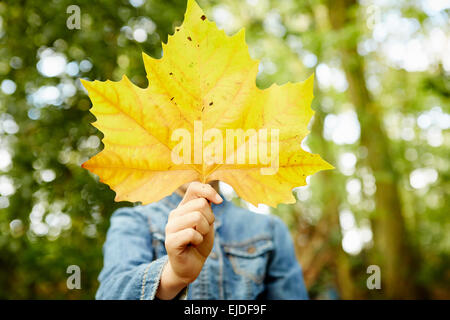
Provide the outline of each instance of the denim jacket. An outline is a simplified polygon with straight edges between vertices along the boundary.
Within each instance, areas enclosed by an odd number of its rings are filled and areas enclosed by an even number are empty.
[[[296,259],[290,234],[284,223],[277,216],[257,214],[234,205],[225,199],[220,205],[211,204],[216,219],[214,223],[215,233],[214,246],[197,279],[179,294],[177,298],[198,299],[307,299],[308,295],[304,284],[301,267]],[[104,265],[99,277],[100,285],[95,299],[155,299],[163,268],[168,259],[164,244],[165,238],[165,228],[168,218],[169,212],[177,207],[182,198],[178,194],[174,193],[158,202],[144,206],[131,207],[118,209],[111,217],[111,223],[103,249],[104,257]]]

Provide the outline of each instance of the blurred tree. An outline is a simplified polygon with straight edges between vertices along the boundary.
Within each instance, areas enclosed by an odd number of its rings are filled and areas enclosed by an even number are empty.
[[[339,44],[343,68],[349,85],[349,99],[356,109],[361,127],[361,144],[367,148],[368,152],[367,161],[376,179],[376,186],[375,201],[377,209],[377,215],[372,218],[376,244],[378,252],[374,262],[379,261],[385,274],[384,281],[388,298],[414,298],[415,291],[412,287],[411,278],[412,258],[407,242],[401,201],[398,191],[398,174],[394,168],[389,146],[389,142],[382,127],[381,120],[382,115],[377,104],[372,98],[366,85],[364,71],[364,60],[357,52],[357,45],[360,40],[360,33],[358,28],[353,34],[348,32],[349,28],[356,24],[357,6],[357,0],[337,0],[327,2],[330,21],[333,29],[344,34],[335,36],[343,40]]]
[[[166,41],[168,34],[173,32],[173,26],[181,22],[186,1],[148,1],[145,6],[135,8],[127,1],[52,1],[51,5],[46,1],[8,1],[0,3],[1,23],[0,51],[1,61],[0,80],[11,79],[17,87],[13,95],[3,94],[0,102],[4,129],[6,119],[13,119],[20,129],[14,134],[3,132],[2,143],[12,157],[12,165],[5,168],[3,177],[11,179],[15,192],[9,196],[0,216],[0,298],[92,298],[98,284],[96,280],[102,265],[101,247],[104,241],[110,214],[116,208],[130,203],[114,203],[114,192],[80,168],[80,164],[100,148],[100,133],[89,124],[95,119],[89,113],[90,102],[80,85],[78,77],[103,80],[120,78],[126,72],[137,85],[146,86],[146,81],[141,56],[142,50],[156,57],[161,55],[161,40]],[[66,285],[66,268],[73,264],[80,266],[82,274],[82,290],[67,290]],[[67,7],[74,4],[81,8],[81,30],[70,30],[66,27]],[[146,42],[135,41],[132,30],[142,28],[147,36]]]

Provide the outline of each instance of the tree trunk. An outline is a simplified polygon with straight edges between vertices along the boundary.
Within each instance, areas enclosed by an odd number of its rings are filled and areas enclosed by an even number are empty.
[[[324,171],[319,174],[317,178],[321,179],[321,185],[323,189],[321,193],[321,202],[323,205],[322,215],[320,221],[316,224],[310,237],[307,246],[302,248],[297,248],[297,252],[303,267],[304,267],[305,281],[308,287],[315,283],[325,269],[329,269],[333,275],[335,284],[339,293],[339,297],[343,299],[356,299],[360,297],[354,281],[353,282],[351,266],[348,254],[343,251],[341,243],[342,241],[342,235],[339,222],[339,204],[342,200],[340,197],[341,193],[335,191],[338,184],[334,171]],[[324,158],[331,163],[336,163],[335,159],[326,142],[321,140],[314,144],[316,147],[313,151],[323,155]],[[315,114],[312,130],[312,137],[320,137],[323,131],[324,115],[319,109]],[[300,235],[303,230],[299,230]]]
[[[410,269],[412,261],[409,249],[407,245],[401,201],[397,187],[398,178],[393,167],[388,147],[389,141],[382,127],[379,111],[368,91],[364,75],[364,62],[357,52],[357,38],[349,41],[343,41],[340,51],[342,64],[349,84],[349,97],[356,110],[361,127],[361,144],[367,148],[368,152],[367,161],[375,176],[377,190],[375,195],[376,207],[376,214],[373,219],[374,235],[374,240],[376,252],[373,263],[381,266],[381,271],[383,296],[387,298],[411,298],[415,296]],[[331,26],[335,31],[339,31],[345,26],[356,24],[353,10],[357,4],[356,0],[329,0],[327,4]]]

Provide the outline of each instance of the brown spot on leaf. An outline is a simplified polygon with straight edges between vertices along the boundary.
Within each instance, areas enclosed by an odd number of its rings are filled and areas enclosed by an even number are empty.
[[[212,106],[213,104],[213,102],[211,102],[210,101],[209,106]]]
[[[170,71],[169,75],[173,75],[172,71],[171,73]]]
[[[169,100],[173,101],[174,97],[173,97]]]
[[[180,28],[177,28],[176,30],[177,32],[180,31]]]
[[[202,15],[201,18],[203,21],[207,18],[206,17],[205,15]]]
[[[192,38],[189,36],[186,38],[190,41],[192,41]]]

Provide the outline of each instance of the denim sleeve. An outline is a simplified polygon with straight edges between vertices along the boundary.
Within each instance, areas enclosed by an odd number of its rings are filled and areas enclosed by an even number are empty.
[[[159,285],[162,271],[164,266],[167,261],[167,255],[155,260],[152,248],[151,234],[148,225],[147,218],[138,210],[131,208],[120,208],[111,216],[111,225],[108,231],[106,241],[103,247],[104,261],[104,266],[99,276],[100,286],[96,294],[96,299],[127,299],[132,300],[155,299],[156,292]],[[179,298],[186,298],[183,291]]]
[[[302,270],[296,258],[292,239],[288,229],[282,220],[277,217],[274,217],[273,226],[274,241],[275,249],[270,259],[266,283],[266,298],[269,299],[285,299],[283,300],[293,299],[297,300],[309,298],[304,282]]]

